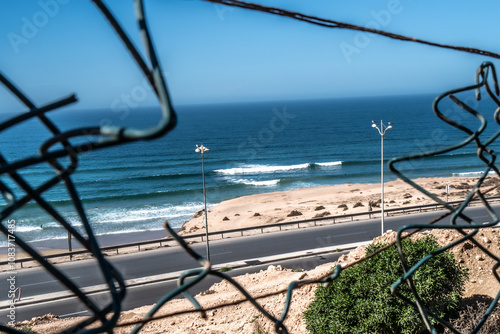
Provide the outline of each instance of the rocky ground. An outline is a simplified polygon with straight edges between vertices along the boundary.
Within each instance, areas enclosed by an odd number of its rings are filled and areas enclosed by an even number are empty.
[[[205,319],[198,313],[191,313],[167,317],[147,324],[141,333],[274,333],[273,324],[265,318],[247,301],[236,305],[217,308],[207,312]],[[465,298],[483,298],[488,295],[492,299],[498,292],[500,285],[491,272],[495,261],[470,242],[465,242],[451,249],[457,261],[469,269],[469,279],[465,288]],[[254,296],[259,296],[278,291],[284,291],[291,281],[302,279],[314,279],[326,274],[335,263],[320,266],[310,271],[298,272],[277,266],[255,274],[249,274],[235,278]],[[305,333],[305,322],[301,315],[313,299],[316,285],[310,284],[294,291],[292,307],[284,323],[291,333]],[[221,306],[227,303],[243,300],[242,295],[226,281],[222,281],[196,297],[200,304],[207,308]],[[17,324],[19,328],[29,329],[36,333],[53,333],[61,331],[82,320],[82,318],[60,319],[49,315]],[[474,238],[498,257],[500,257],[500,231],[496,229],[483,229]],[[282,313],[286,293],[281,292],[259,300],[266,310],[277,317]],[[168,315],[193,308],[187,300],[174,300],[163,306],[158,315]],[[434,234],[441,245],[449,244],[462,236],[454,230],[434,230],[429,233]],[[141,319],[151,307],[151,305],[129,311],[123,312],[119,321],[122,324]],[[363,257],[365,247],[360,247],[341,257],[339,264],[345,265]],[[395,239],[395,232],[389,232],[378,238],[374,242],[389,242]],[[128,333],[132,327],[116,327],[115,333]],[[420,233],[411,238],[421,237]]]

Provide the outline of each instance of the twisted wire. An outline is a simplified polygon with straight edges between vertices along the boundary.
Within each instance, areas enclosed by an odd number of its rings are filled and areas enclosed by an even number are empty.
[[[216,3],[222,5],[241,8],[270,14],[285,17],[296,20],[328,28],[346,29],[371,33],[397,40],[410,42],[457,51],[486,56],[498,59],[500,59],[500,54],[491,51],[465,46],[457,46],[439,43],[393,33],[382,30],[365,27],[329,19],[322,18],[297,12],[275,7],[262,5],[254,3],[237,0],[202,0],[207,2]]]
[[[161,70],[145,20],[143,0],[136,0],[136,12],[140,29],[151,65],[150,70],[115,18],[101,0],[93,0],[97,7],[108,20],[152,86],[162,108],[162,118],[157,126],[147,130],[115,127],[90,127],[61,132],[58,127],[44,114],[77,101],[75,94],[39,108],[9,79],[0,72],[0,82],[30,110],[0,124],[1,131],[36,117],[53,135],[40,146],[39,154],[10,163],[0,153],[0,175],[8,175],[26,194],[17,200],[14,193],[2,180],[0,187],[3,198],[7,204],[0,214],[0,231],[6,235],[13,235],[17,245],[27,253],[73,293],[93,315],[65,332],[99,333],[112,331],[120,315],[122,302],[126,294],[126,287],[121,275],[104,256],[100,249],[84,209],[78,192],[72,181],[71,176],[78,166],[78,154],[101,148],[117,145],[136,140],[153,139],[163,135],[170,131],[176,125],[176,118]],[[15,232],[11,233],[3,223],[10,216],[30,201],[34,201],[69,232],[69,237],[73,237],[93,254],[111,296],[111,302],[101,308],[91,299],[63,272],[44,258]],[[64,183],[69,198],[84,228],[85,236],[79,232],[54,208],[40,195],[60,182]],[[23,168],[44,163],[49,164],[55,170],[56,175],[35,189],[17,172]],[[82,136],[90,136],[96,138],[94,141],[72,146],[70,139]],[[16,329],[0,324],[0,329],[9,333],[19,333]],[[57,159],[69,157],[69,164],[65,166]],[[62,149],[49,150],[57,144],[62,144]],[[96,328],[87,329],[97,321],[100,323]]]
[[[97,305],[76,286],[72,280],[45,259],[19,236],[15,235],[17,244],[76,295],[94,315],[66,331],[89,333],[111,332],[118,326],[136,325],[131,333],[138,333],[146,323],[174,315],[197,312],[204,316],[206,311],[249,301],[258,311],[273,323],[277,332],[288,333],[284,323],[293,300],[293,290],[309,284],[329,284],[342,274],[343,270],[380,253],[396,244],[405,274],[391,286],[391,291],[418,310],[428,330],[435,333],[430,317],[457,333],[451,325],[437,316],[421,302],[411,276],[428,260],[465,241],[472,242],[496,262],[493,268],[495,278],[500,281],[497,270],[500,265],[500,259],[477,241],[475,237],[480,229],[495,226],[500,221],[484,195],[499,186],[498,185],[483,191],[481,187],[490,171],[500,176],[500,172],[495,164],[497,154],[489,147],[500,135],[500,130],[483,142],[480,137],[488,124],[486,118],[457,97],[458,93],[474,90],[477,98],[481,99],[480,89],[484,89],[497,106],[493,119],[499,124],[500,102],[496,96],[499,92],[494,65],[490,63],[483,63],[477,71],[476,84],[444,93],[437,98],[432,108],[439,118],[467,135],[466,139],[450,147],[394,159],[389,162],[389,167],[399,178],[447,208],[448,213],[426,224],[414,224],[405,226],[398,231],[396,241],[363,258],[344,267],[336,265],[332,271],[316,279],[292,281],[287,288],[254,297],[242,286],[228,275],[213,269],[210,262],[197,253],[165,222],[164,226],[184,250],[200,264],[201,268],[186,271],[179,278],[179,286],[161,298],[142,320],[117,324],[122,302],[127,291],[121,274],[109,263],[100,250],[71,177],[78,165],[78,155],[92,150],[118,145],[137,140],[154,139],[167,133],[176,125],[176,116],[171,104],[167,87],[148,27],[143,0],[134,0],[138,24],[150,65],[149,67],[111,12],[101,0],[92,0],[113,28],[152,87],[162,108],[162,119],[156,127],[146,130],[105,126],[84,128],[61,132],[46,114],[77,101],[73,95],[41,107],[37,106],[1,72],[0,82],[30,110],[0,124],[1,131],[36,117],[52,133],[52,137],[41,144],[39,154],[17,161],[9,162],[0,154],[0,174],[10,177],[26,194],[17,199],[14,193],[4,182],[0,181],[0,191],[7,205],[0,213],[0,222],[4,221],[30,201],[34,201],[64,227],[74,237],[95,256],[99,268],[108,286],[113,301],[101,308]],[[453,207],[411,180],[395,167],[400,163],[446,153],[462,148],[472,143],[478,148],[478,157],[487,167],[463,203],[457,207]],[[497,53],[466,47],[460,47],[431,42],[280,9],[233,0],[204,0],[210,2],[250,9],[287,17],[325,27],[358,30],[377,34],[396,39],[500,58]],[[460,232],[463,237],[426,256],[410,269],[407,263],[400,241],[419,231],[430,227],[440,229],[451,228]],[[203,307],[188,290],[209,276],[215,276],[226,280],[242,293],[243,299],[214,307]],[[42,198],[41,194],[50,189],[60,182],[64,183],[69,197],[85,229],[85,236],[75,230],[63,216]],[[446,97],[479,121],[481,126],[474,129],[450,119],[440,111],[439,104]],[[43,163],[51,165],[56,175],[35,189],[17,172],[24,168]],[[167,302],[181,293],[193,304],[195,309],[159,316],[155,315]],[[480,225],[463,211],[473,198],[479,198],[492,219],[490,223]],[[275,317],[256,300],[282,293],[286,294],[283,310],[279,317]],[[478,332],[500,299],[500,290],[473,332]],[[412,290],[413,300],[401,295],[398,289],[402,283],[407,283]],[[72,145],[70,139],[89,135],[97,139],[84,144]],[[22,332],[0,324],[0,329],[9,333]],[[9,232],[2,222],[0,230],[6,236]],[[437,224],[449,216],[451,224]],[[66,166],[60,162],[60,158],[70,158]],[[494,86],[492,90],[488,79],[490,72]],[[457,224],[459,217],[467,224]],[[54,149],[58,143],[63,149]],[[90,324],[98,327],[89,329]]]
[[[412,276],[426,261],[463,242],[470,241],[483,252],[495,261],[492,271],[495,278],[500,282],[500,278],[496,270],[500,265],[500,259],[474,238],[481,228],[495,227],[499,222],[498,216],[489,204],[485,197],[485,192],[481,191],[481,186],[491,170],[499,177],[500,173],[495,165],[496,153],[488,146],[496,140],[500,134],[500,129],[484,142],[479,139],[487,124],[486,118],[457,97],[456,94],[467,91],[475,91],[477,100],[481,99],[480,89],[484,87],[490,97],[495,103],[497,107],[494,113],[494,119],[496,123],[500,124],[499,118],[500,102],[495,95],[499,94],[496,72],[493,64],[489,62],[483,62],[476,73],[476,84],[446,92],[437,97],[433,104],[433,110],[440,119],[467,134],[467,138],[461,142],[445,148],[404,157],[392,159],[388,164],[391,171],[404,181],[427,196],[431,197],[437,202],[447,206],[451,213],[450,224],[432,225],[436,229],[456,229],[463,237],[429,254],[410,268],[407,263],[402,247],[402,234],[407,230],[412,230],[416,228],[427,228],[428,224],[412,224],[404,226],[398,230],[396,242],[405,274],[391,286],[391,292],[417,309],[428,330],[432,333],[438,333],[431,323],[430,318],[437,320],[441,324],[456,333],[459,332],[445,321],[423,305],[413,282]],[[416,160],[453,151],[463,147],[472,142],[476,144],[478,158],[486,164],[486,168],[466,198],[458,208],[453,208],[433,194],[411,180],[396,168],[397,164],[404,161]],[[439,105],[446,96],[457,105],[480,121],[480,126],[476,129],[471,129],[466,125],[454,121],[441,112]],[[478,196],[491,218],[491,222],[482,224],[476,222],[465,214],[464,211],[474,197]],[[491,314],[500,297],[500,290],[498,292],[487,310],[472,332],[477,333]],[[411,300],[400,293],[398,289],[404,281],[409,285],[414,299]],[[494,93],[491,89],[487,76],[491,70],[494,87]],[[458,224],[457,220],[460,216],[467,224]],[[490,155],[489,159],[484,156],[485,151]]]

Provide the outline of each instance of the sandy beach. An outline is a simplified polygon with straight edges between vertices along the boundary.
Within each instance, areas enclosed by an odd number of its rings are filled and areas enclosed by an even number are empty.
[[[370,203],[374,212],[380,210],[381,190],[380,183],[376,184],[348,184],[299,189],[295,190],[254,195],[237,198],[222,202],[208,209],[208,223],[210,232],[218,231],[307,219],[316,217],[349,214],[369,211]],[[465,199],[477,181],[478,177],[451,177],[447,178],[420,178],[413,181],[445,201],[459,201]],[[400,180],[384,183],[384,200],[386,209],[436,203],[432,199]],[[204,230],[201,211],[193,219],[183,225],[180,232],[181,235],[199,233]],[[482,189],[495,186],[498,182],[498,178],[488,177],[484,183]],[[486,196],[495,196],[499,193],[495,189]],[[449,185],[449,193],[446,192],[446,185]]]
[[[341,215],[369,211],[371,202],[373,212],[380,210],[381,187],[379,183],[373,184],[347,184],[308,188],[246,196],[224,201],[210,208],[208,215],[209,232],[211,232],[277,223],[308,219],[315,217]],[[477,177],[452,177],[448,178],[424,178],[413,180],[445,201],[447,198],[446,185],[449,185],[448,201],[456,201],[463,200],[468,194],[477,181]],[[400,180],[385,183],[384,189],[384,200],[386,209],[408,206],[430,204],[434,201]],[[101,246],[109,246],[165,238],[168,234],[163,230],[131,233],[102,235],[97,237]],[[33,247],[45,254],[50,254],[67,251],[67,239],[32,242]],[[203,233],[204,229],[201,212],[198,211],[194,218],[184,224],[178,234],[185,235]],[[486,180],[484,189],[498,184],[498,179],[490,177]],[[0,250],[0,260],[7,256],[6,252]],[[495,197],[498,193],[496,189],[487,194]],[[73,249],[78,249],[79,245],[73,240]]]

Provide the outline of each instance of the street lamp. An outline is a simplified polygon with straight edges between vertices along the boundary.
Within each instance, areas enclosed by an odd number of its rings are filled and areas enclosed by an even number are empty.
[[[392,128],[392,123],[388,121],[388,125],[383,124],[382,119],[380,123],[380,129],[377,125],[375,121],[372,121],[372,127],[377,129],[379,133],[381,136],[381,235],[385,234],[384,233],[384,166],[383,162],[384,148],[383,144],[384,142],[384,136],[386,131]]]
[[[204,203],[203,218],[203,222],[205,227],[206,235],[206,242],[207,260],[210,261],[209,241],[208,232],[207,212],[206,197],[205,179],[204,166],[204,153],[211,151],[202,144],[200,145],[196,145],[196,147],[195,152],[200,153],[201,153],[202,161],[202,169],[203,189]]]

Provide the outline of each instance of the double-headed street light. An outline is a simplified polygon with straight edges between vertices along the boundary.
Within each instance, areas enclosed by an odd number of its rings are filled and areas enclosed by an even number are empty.
[[[210,261],[209,241],[208,232],[207,212],[206,195],[205,181],[204,164],[204,153],[211,151],[202,144],[200,145],[196,145],[196,147],[195,152],[200,153],[201,153],[202,161],[202,168],[203,190],[204,202],[203,219],[203,223],[205,227],[206,235],[206,242],[207,260]]]
[[[379,128],[374,120],[373,122],[372,120],[372,127],[377,129],[379,133],[381,136],[381,235],[385,234],[384,233],[384,173],[384,166],[383,162],[384,148],[383,144],[384,142],[384,136],[386,131],[392,128],[392,123],[388,121],[388,125],[383,124],[382,120],[381,119],[380,126]]]

